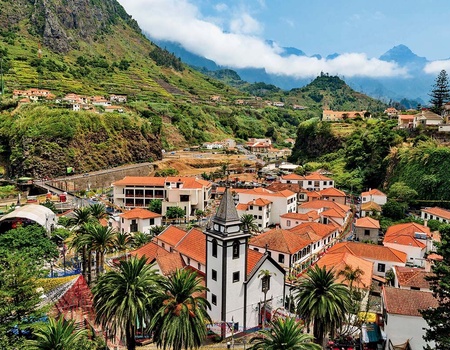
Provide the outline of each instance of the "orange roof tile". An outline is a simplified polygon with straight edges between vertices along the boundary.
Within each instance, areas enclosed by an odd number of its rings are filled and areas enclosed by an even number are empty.
[[[252,250],[253,249],[248,249],[247,254],[247,269],[246,273],[248,277],[250,275],[252,271],[261,259],[263,256],[263,254],[259,252]]]
[[[308,191],[307,194],[308,197],[313,198],[321,198],[321,194],[319,192],[313,191]]]
[[[424,269],[407,267],[398,266],[394,266],[398,282],[401,287],[415,287],[425,289],[430,289],[430,282],[426,280],[426,278],[434,275],[433,273],[425,271]]]
[[[381,196],[386,196],[386,194],[385,194],[379,190],[377,189],[371,189],[371,190],[364,192],[361,193],[362,198],[363,197],[372,195]]]
[[[407,223],[394,225],[389,227],[386,232],[385,237],[391,236],[408,235],[412,237],[414,237],[415,233],[425,233],[427,237],[431,237],[431,232],[429,228],[423,225],[417,223],[411,222],[412,223]]]
[[[311,243],[311,241],[300,236],[294,233],[287,230],[279,229],[273,229],[263,233],[250,239],[249,244],[262,248],[268,247],[268,249],[284,253],[290,254],[294,254],[305,247]]]
[[[173,247],[175,247],[187,233],[187,232],[175,226],[171,225],[170,225],[161,233],[156,237],[157,240],[168,244]]]
[[[164,255],[160,255],[156,257],[156,261],[163,275],[170,275],[178,269],[181,269],[186,266],[180,254],[176,252],[172,252],[174,253],[169,253]]]
[[[284,174],[281,178],[281,179],[286,180],[303,180],[305,179],[304,176],[303,176],[293,173],[285,175]]]
[[[201,231],[194,228],[189,231],[182,239],[176,247],[176,250],[180,253],[193,259],[204,265],[206,264],[206,238],[205,234]]]
[[[436,207],[432,207],[434,208],[428,208],[422,209],[422,213],[423,212],[436,216],[449,220],[450,220],[450,211],[442,208]]]
[[[156,186],[160,187],[165,186],[166,182],[183,182],[183,188],[191,189],[207,187],[213,186],[210,182],[200,179],[193,177],[155,177],[147,176],[143,177],[131,176],[127,176],[123,179],[113,183],[114,186]]]
[[[325,210],[322,212],[321,213],[322,216],[344,218],[346,217],[346,214],[341,212],[338,212],[336,209],[332,208],[334,209],[329,209]]]
[[[267,189],[274,192],[283,190],[287,189],[292,191],[293,192],[297,193],[302,192],[308,192],[297,183],[288,183],[274,182],[265,188]]]
[[[374,211],[381,212],[381,206],[378,204],[372,201],[371,201],[361,204],[361,211]]]
[[[132,256],[136,256],[138,258],[142,258],[140,257],[146,256],[148,260],[148,262],[152,262],[159,255],[171,254],[163,248],[159,246],[154,242],[152,241],[143,246],[136,250],[130,252],[129,254]]]
[[[336,228],[330,225],[322,224],[323,223],[310,222],[306,222],[308,223],[303,223],[289,230],[290,231],[300,235],[303,235],[307,233],[313,233],[319,237],[322,238],[328,236],[328,235],[336,230]]]
[[[249,202],[248,201],[248,205],[252,205],[262,207],[264,207],[273,202],[266,199],[260,198],[258,198],[256,199]]]
[[[355,227],[359,227],[376,229],[380,229],[380,226],[379,221],[369,217],[364,217],[356,220],[355,225]]]
[[[332,181],[332,179],[321,174],[316,172],[312,172],[314,173],[309,174],[304,177],[307,180],[319,180],[328,181]]]
[[[320,191],[319,193],[323,196],[341,197],[346,197],[346,196],[345,192],[339,190],[333,187],[329,188],[327,188]]]
[[[143,208],[135,208],[130,210],[129,210],[119,215],[121,217],[127,219],[147,219],[160,217],[163,215],[156,213],[155,213]]]
[[[319,219],[320,217],[317,213],[316,211],[312,210],[308,212],[303,214],[301,213],[287,213],[279,216],[282,218],[291,219],[295,220],[308,221],[312,220],[313,221]]]
[[[432,293],[414,290],[409,290],[390,287],[383,287],[383,291],[382,291],[385,309],[389,313],[410,316],[422,317],[420,310],[431,308],[436,308],[439,304],[437,300]]]
[[[354,287],[363,288],[370,288],[372,280],[373,270],[373,263],[358,257],[346,252],[333,252],[329,251],[320,258],[317,263],[320,268],[325,266],[328,270],[332,268],[334,272],[337,279],[340,283],[349,284],[343,275],[339,275],[340,272],[345,270],[345,266],[349,266],[353,269],[359,268],[363,271],[360,282],[355,281]]]
[[[332,201],[324,200],[314,200],[314,201],[302,203],[299,207],[302,208],[320,209],[324,208],[335,209],[342,212],[347,212],[351,210],[352,209],[348,206],[338,203]]]
[[[258,195],[258,196],[262,195],[266,196],[285,197],[290,197],[296,194],[295,193],[289,190],[276,191],[278,192],[271,191],[263,188],[255,188],[253,189],[249,189],[242,191],[235,191],[238,192],[253,195]]]
[[[363,258],[380,261],[388,261],[400,263],[406,263],[407,258],[407,254],[401,251],[391,248],[378,245],[369,244],[356,242],[340,242],[335,245],[329,249],[329,252],[347,252],[353,255]]]
[[[248,205],[246,204],[238,203],[238,205],[236,207],[237,210],[242,211],[246,211],[248,209]]]

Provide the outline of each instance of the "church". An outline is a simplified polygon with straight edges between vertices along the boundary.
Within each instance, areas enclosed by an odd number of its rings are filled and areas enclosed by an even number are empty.
[[[255,250],[249,249],[248,242],[251,235],[241,222],[230,191],[226,189],[218,208],[204,232],[194,228],[187,232],[175,226],[169,226],[149,243],[129,254],[140,257],[145,255],[150,263],[154,263],[161,273],[166,275],[180,268],[190,268],[196,270],[208,289],[206,297],[211,305],[210,316],[213,321],[210,329],[223,337],[259,327],[265,321],[269,321],[272,315],[284,306],[285,270],[270,257],[270,252],[263,253]]]

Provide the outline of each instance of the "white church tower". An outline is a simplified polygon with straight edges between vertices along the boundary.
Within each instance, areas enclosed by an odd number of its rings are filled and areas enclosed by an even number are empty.
[[[249,231],[241,231],[241,222],[232,198],[231,191],[227,188],[220,203],[217,213],[212,219],[212,223],[206,228],[206,286],[209,290],[207,298],[211,305],[210,316],[214,323],[222,325],[222,336],[228,336],[231,332],[230,326],[233,321],[236,329],[246,326],[246,307],[247,299],[245,283],[247,275],[247,262]]]

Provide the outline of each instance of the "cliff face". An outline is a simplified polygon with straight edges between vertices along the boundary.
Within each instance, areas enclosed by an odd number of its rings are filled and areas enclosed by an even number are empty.
[[[121,5],[115,0],[0,0],[0,22],[4,28],[13,28],[19,25],[24,20],[29,23],[28,31],[32,34],[41,36],[43,44],[54,52],[63,54],[77,48],[79,39],[90,42],[97,40],[98,36],[108,32],[111,25],[116,24],[120,18],[139,33],[140,31],[138,25],[125,11]]]

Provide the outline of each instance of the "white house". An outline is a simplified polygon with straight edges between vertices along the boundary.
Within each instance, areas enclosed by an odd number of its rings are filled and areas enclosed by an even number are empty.
[[[120,207],[128,208],[147,207],[153,199],[157,199],[162,201],[162,216],[166,215],[167,208],[172,207],[179,207],[184,209],[187,219],[195,217],[195,210],[205,210],[208,202],[211,198],[211,191],[212,187],[210,182],[192,177],[144,177],[128,176],[123,179],[113,183],[113,189],[114,203]]]
[[[387,201],[387,195],[377,189],[370,189],[369,191],[363,192],[361,194],[361,203],[364,204],[372,201],[376,203],[381,206],[385,204]]]
[[[319,222],[320,218],[319,214],[314,210],[304,213],[287,213],[280,216],[280,227],[283,229],[289,229],[299,225],[306,222]]]
[[[443,123],[443,117],[428,110],[422,110],[422,111],[414,116],[413,127],[415,128],[420,125],[427,126],[435,126]]]
[[[432,293],[414,290],[408,290],[390,287],[383,287],[382,294],[382,302],[384,326],[384,331],[386,334],[386,349],[392,349],[396,346],[403,345],[403,349],[407,349],[406,344],[409,344],[409,349],[415,350],[424,349],[427,344],[432,350],[434,347],[434,342],[426,343],[423,337],[428,325],[418,310],[438,307],[438,301],[434,298]]]
[[[155,213],[143,208],[134,208],[119,215],[119,223],[118,227],[119,231],[123,233],[127,233],[140,232],[149,234],[152,227],[162,225],[162,215]]]
[[[421,209],[421,218],[424,220],[437,220],[441,222],[449,224],[450,222],[450,210],[445,209],[437,207],[432,207],[434,208],[427,208]]]
[[[272,202],[266,199],[258,198],[251,201],[246,204],[239,203],[236,208],[240,217],[245,214],[248,214],[253,216],[255,224],[257,225],[260,231],[268,227],[270,222],[270,215],[272,207]]]

